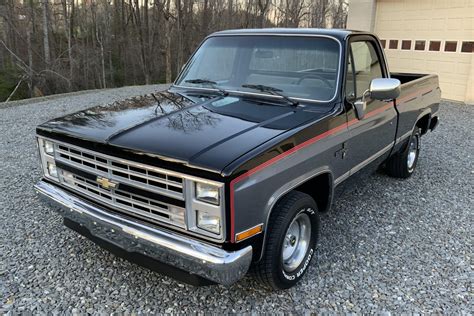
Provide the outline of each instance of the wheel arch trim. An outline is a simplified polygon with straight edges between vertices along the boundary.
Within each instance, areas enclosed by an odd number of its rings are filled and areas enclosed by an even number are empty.
[[[430,107],[424,109],[417,117],[414,124],[413,125],[412,132],[420,120],[427,116],[428,116],[428,120],[426,128],[426,132],[429,131],[430,122],[432,117],[432,111]],[[422,126],[421,128],[423,128]]]
[[[334,179],[333,174],[331,170],[328,166],[324,166],[314,169],[291,181],[286,183],[279,188],[270,198],[267,204],[265,209],[266,217],[264,222],[263,231],[263,239],[259,257],[258,255],[258,262],[262,259],[266,244],[267,240],[268,224],[271,215],[277,202],[287,194],[291,191],[309,181],[319,176],[324,175],[328,175],[329,177],[328,186],[329,184],[329,196],[327,210],[331,207],[334,195]]]

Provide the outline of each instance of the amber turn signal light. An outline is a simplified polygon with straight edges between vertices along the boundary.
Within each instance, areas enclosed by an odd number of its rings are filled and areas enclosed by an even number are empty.
[[[238,242],[253,236],[263,231],[263,224],[260,224],[256,226],[245,231],[241,232],[237,234],[235,240]]]

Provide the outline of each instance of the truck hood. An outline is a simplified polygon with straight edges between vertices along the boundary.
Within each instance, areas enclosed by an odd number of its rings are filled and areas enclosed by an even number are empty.
[[[220,173],[227,165],[242,155],[280,134],[306,122],[321,117],[327,112],[328,108],[320,109],[316,108],[306,109],[302,107],[297,108],[260,99],[248,99],[242,96],[214,96],[200,97],[173,93],[168,91],[129,99],[104,106],[99,106],[62,117],[43,124],[37,128],[49,132],[57,133],[84,140],[102,143],[126,149],[135,153],[155,156],[163,160],[171,161]]]

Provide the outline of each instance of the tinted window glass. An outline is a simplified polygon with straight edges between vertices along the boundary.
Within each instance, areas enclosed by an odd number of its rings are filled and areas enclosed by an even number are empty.
[[[354,91],[354,84],[351,80],[351,76],[347,75],[346,90],[346,96],[354,95],[356,98],[360,98],[369,87],[372,79],[383,77],[382,70],[375,48],[371,42],[352,42],[350,46],[352,51],[355,74],[355,94]],[[352,92],[350,89],[352,85]]]
[[[402,43],[402,50],[410,50],[411,48],[411,40],[403,40]]]
[[[243,84],[264,85],[270,86],[280,89],[285,95],[301,98],[319,100],[330,100],[335,94],[336,90],[339,59],[339,44],[335,40],[319,37],[252,36],[218,36],[210,38],[200,47],[176,82],[177,85],[182,86],[201,88],[213,88],[208,84],[193,84],[185,81],[192,79],[205,79],[217,82],[218,87],[229,90],[236,90],[255,93],[257,91],[242,87]]]
[[[425,49],[425,43],[427,43],[423,40],[418,40],[416,41],[415,42],[415,50],[417,50],[424,51]]]
[[[440,51],[441,43],[440,41],[430,41],[429,50],[430,51]]]
[[[398,47],[398,40],[390,40],[389,43],[389,49],[397,49]]]
[[[386,40],[380,40],[382,48],[384,48],[385,50],[386,46]]]
[[[295,49],[295,47],[271,47],[266,48],[254,48],[251,53],[249,70],[266,71],[271,71],[276,72],[280,71],[289,72],[299,72],[312,71],[317,69],[326,70],[334,72],[337,67],[338,59],[338,52],[330,50],[324,50],[322,47],[318,49]]]
[[[466,41],[462,43],[461,52],[466,53],[473,53],[474,51],[474,42],[472,41]]]
[[[456,52],[457,46],[457,42],[455,41],[446,41],[445,46],[445,51],[448,52]]]
[[[234,48],[226,46],[217,46],[209,45],[206,50],[206,54],[200,55],[199,62],[194,64],[191,72],[190,73],[192,79],[197,78],[204,78],[208,79],[211,78],[215,81],[229,80],[231,77],[233,69],[233,62],[235,58],[237,50]]]

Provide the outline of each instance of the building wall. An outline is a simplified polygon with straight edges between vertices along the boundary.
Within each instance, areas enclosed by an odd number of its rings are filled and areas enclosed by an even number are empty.
[[[349,29],[360,30],[373,31],[375,23],[376,1],[372,0],[352,0],[349,4],[349,11],[347,23]]]
[[[474,0],[371,0],[370,2],[375,5],[375,16],[358,14],[357,7],[367,6],[367,0],[352,0],[349,9],[348,27],[357,26],[357,20],[351,24],[351,10],[355,10],[356,15],[352,17],[352,21],[359,19],[373,20],[373,23],[364,22],[374,27],[364,29],[374,31],[381,40],[385,40],[385,49],[391,71],[426,73],[435,73],[439,75],[443,98],[470,103],[474,103],[474,52],[460,52],[463,42],[474,41]],[[456,51],[452,52],[445,51],[446,42],[456,42]],[[430,51],[430,42],[440,41],[439,51]],[[390,40],[399,40],[395,49],[389,47]],[[406,49],[402,49],[402,41],[408,41],[404,44]],[[424,41],[424,49],[421,49]]]

